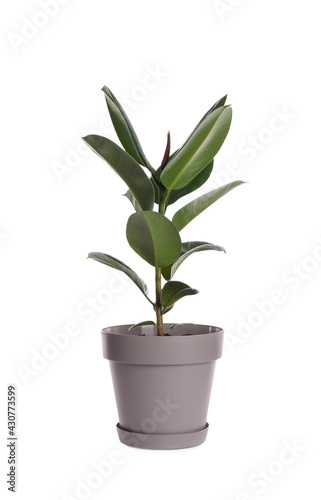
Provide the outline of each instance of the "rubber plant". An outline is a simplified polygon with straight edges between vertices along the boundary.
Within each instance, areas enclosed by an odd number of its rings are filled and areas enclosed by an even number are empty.
[[[180,232],[194,219],[219,199],[244,182],[234,181],[201,195],[186,204],[176,212],[171,220],[166,216],[167,208],[183,197],[200,188],[209,178],[213,169],[213,159],[220,149],[229,131],[232,117],[232,108],[225,104],[227,96],[221,97],[205,114],[181,147],[171,154],[170,150],[171,140],[168,132],[165,152],[159,167],[155,169],[148,161],[131,123],[120,103],[106,85],[103,90],[110,116],[122,148],[109,139],[98,135],[89,135],[83,138],[89,147],[99,156],[108,163],[127,185],[128,189],[125,195],[132,204],[134,212],[128,219],[126,234],[129,245],[138,255],[154,268],[155,278],[155,301],[149,297],[146,284],[130,267],[116,257],[100,252],[90,252],[88,257],[124,273],[133,281],[152,306],[156,314],[156,321],[144,321],[132,326],[155,325],[155,333],[160,336],[169,335],[175,324],[165,331],[163,319],[164,315],[172,309],[177,301],[187,296],[198,294],[197,290],[184,282],[173,280],[175,273],[181,264],[194,253],[210,250],[225,252],[222,246],[202,241],[181,241]],[[161,285],[163,277],[165,284]]]

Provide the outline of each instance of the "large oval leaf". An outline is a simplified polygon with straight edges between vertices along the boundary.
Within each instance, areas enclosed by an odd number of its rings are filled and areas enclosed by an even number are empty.
[[[202,251],[211,250],[222,251],[226,253],[224,248],[220,246],[205,242],[199,241],[192,241],[190,242],[186,242],[182,243],[181,252],[180,256],[172,265],[162,268],[162,274],[165,279],[168,280],[172,279],[179,266],[183,263],[185,259],[194,253]]]
[[[128,220],[126,234],[128,241],[133,250],[151,265],[157,267],[161,267],[169,265],[177,259],[181,251],[181,242],[179,234],[173,223],[163,215],[159,213],[150,211],[139,212],[132,214]]]
[[[124,273],[132,280],[147,298],[148,290],[147,286],[145,283],[133,270],[121,261],[107,254],[102,253],[98,252],[92,252],[88,254],[88,258],[90,258],[108,266]]]
[[[225,195],[230,191],[236,187],[244,183],[243,181],[234,181],[211,191],[197,198],[186,205],[176,212],[172,220],[179,232],[190,222],[197,216],[216,201]]]
[[[163,307],[165,309],[173,305],[177,301],[183,297],[189,295],[193,295],[199,293],[198,290],[192,288],[188,285],[184,283],[177,281],[168,281],[164,286],[162,291],[161,300],[161,304]]]
[[[184,187],[206,167],[220,149],[229,131],[232,115],[231,107],[221,106],[205,117],[190,138],[177,154],[173,156],[166,166],[161,175],[161,180],[165,187],[170,190]]]
[[[119,175],[126,183],[136,201],[142,210],[152,210],[154,203],[154,189],[150,180],[138,162],[112,141],[104,137],[97,135],[89,135],[83,138],[88,145],[96,154],[109,163],[109,164]]]
[[[141,145],[130,121],[122,106],[107,86],[103,86],[103,90],[110,115],[113,124],[118,137],[125,150],[129,154],[139,163],[147,167],[152,173],[153,170],[144,153]]]

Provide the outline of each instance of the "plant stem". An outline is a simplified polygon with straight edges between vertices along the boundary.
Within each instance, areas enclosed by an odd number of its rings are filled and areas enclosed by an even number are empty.
[[[162,310],[161,301],[162,285],[161,280],[162,276],[160,267],[156,267],[156,298],[155,305],[157,325],[157,334],[161,336],[162,335],[164,335],[164,330]],[[165,210],[165,205],[164,203],[160,203],[159,208],[159,213],[164,214]]]
[[[171,192],[171,190],[167,190],[165,196],[160,205],[159,212],[163,214],[165,214],[166,208],[166,204]]]
[[[159,335],[163,335],[164,333],[163,319],[161,301],[161,293],[162,289],[161,282],[161,268],[157,267],[156,268],[156,298],[155,307],[156,311],[157,327],[157,334]]]
[[[163,203],[161,203],[159,207],[159,213],[164,214],[165,214],[165,204]]]

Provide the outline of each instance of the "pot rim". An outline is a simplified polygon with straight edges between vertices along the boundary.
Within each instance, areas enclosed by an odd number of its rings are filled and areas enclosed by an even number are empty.
[[[103,328],[101,331],[102,334],[106,333],[131,337],[138,337],[167,338],[171,338],[190,337],[192,338],[196,336],[201,338],[210,334],[216,334],[225,331],[220,327],[215,326],[195,323],[191,324],[187,323],[188,324],[182,324],[178,326],[172,331],[171,335],[157,335],[148,333],[143,335],[138,333],[143,329],[156,331],[154,325],[143,325],[134,329],[135,330],[128,331],[129,327],[133,326],[133,324],[129,324],[115,325]],[[179,334],[182,329],[198,329],[200,328],[205,329],[209,329],[209,332],[199,333],[195,332],[190,334]],[[164,323],[165,329],[176,323],[172,322],[170,323]],[[125,331],[118,331],[122,329]]]
[[[136,333],[128,332],[128,328],[132,325],[118,325],[102,329],[103,356],[109,360],[123,363],[147,365],[162,365],[195,364],[199,363],[210,362],[220,358],[222,354],[224,329],[210,325],[194,324],[192,325],[182,325],[174,329],[173,335],[169,336],[145,335],[139,335],[139,332]],[[201,332],[199,333],[181,335],[179,330],[190,331],[198,328]],[[146,330],[154,328],[152,325],[144,325],[144,327],[138,327],[137,330],[144,328]],[[169,327],[172,323],[167,323],[163,326]],[[171,339],[165,341],[162,338]]]

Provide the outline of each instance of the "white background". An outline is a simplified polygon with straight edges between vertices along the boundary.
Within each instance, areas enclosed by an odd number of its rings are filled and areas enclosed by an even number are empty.
[[[110,474],[81,497],[95,499],[136,497],[157,499],[181,497],[226,500],[320,498],[320,429],[319,390],[321,228],[320,223],[320,148],[319,5],[317,1],[192,0],[132,1],[72,0],[58,3],[19,0],[2,2],[1,153],[0,239],[1,277],[1,487],[6,496],[7,453],[6,446],[6,384],[16,383],[18,394],[18,491],[15,498],[41,500],[81,498],[77,487],[93,479],[94,463],[118,459]],[[203,114],[219,98],[227,92],[234,111],[231,131],[218,156],[208,189],[238,179],[249,181],[215,204],[181,232],[183,240],[203,239],[226,247],[227,255],[211,252],[195,255],[180,268],[176,277],[200,290],[199,295],[182,300],[168,317],[172,322],[191,321],[225,327],[226,335],[224,355],[217,365],[208,419],[210,426],[207,442],[193,449],[170,451],[133,450],[118,442],[116,431],[117,414],[107,361],[102,358],[100,329],[105,326],[154,319],[149,305],[137,289],[107,268],[85,258],[90,250],[111,253],[129,264],[153,287],[153,269],[130,250],[125,237],[125,225],[131,210],[122,181],[101,160],[82,146],[80,136],[95,131],[116,141],[100,87],[108,85],[126,107],[147,155],[157,168],[164,151],[167,131],[171,130],[173,150],[180,146]],[[51,351],[52,338],[65,338],[65,347]],[[298,451],[283,451],[294,444]],[[43,14],[50,3],[51,15]]]

